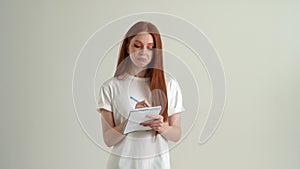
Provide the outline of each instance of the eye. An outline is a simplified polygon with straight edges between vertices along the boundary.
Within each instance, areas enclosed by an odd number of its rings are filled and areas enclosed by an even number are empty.
[[[154,49],[152,45],[151,46],[147,46],[148,51],[149,50],[153,50]]]
[[[134,44],[134,47],[137,48],[141,48],[141,45],[139,44]]]

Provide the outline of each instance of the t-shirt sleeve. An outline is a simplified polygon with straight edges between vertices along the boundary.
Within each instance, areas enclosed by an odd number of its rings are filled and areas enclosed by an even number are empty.
[[[178,83],[175,79],[172,79],[170,83],[170,90],[168,95],[169,99],[169,116],[171,116],[171,115],[185,111],[185,108],[183,106],[183,102],[182,95],[180,87]]]
[[[112,111],[112,106],[111,91],[109,87],[109,84],[108,83],[104,83],[101,87],[99,93],[98,105],[98,109],[102,109],[101,108],[105,109],[109,111]]]

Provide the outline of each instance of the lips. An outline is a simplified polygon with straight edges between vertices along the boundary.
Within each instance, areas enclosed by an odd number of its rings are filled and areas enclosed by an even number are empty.
[[[146,62],[147,60],[147,58],[143,57],[138,57],[137,60],[141,62]]]

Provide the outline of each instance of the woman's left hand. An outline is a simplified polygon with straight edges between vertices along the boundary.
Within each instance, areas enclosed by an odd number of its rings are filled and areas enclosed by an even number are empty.
[[[168,123],[166,123],[162,120],[164,119],[163,116],[159,115],[150,114],[146,116],[153,119],[151,120],[140,123],[140,125],[152,127],[151,128],[154,130],[160,133],[161,133],[165,132],[168,126]]]

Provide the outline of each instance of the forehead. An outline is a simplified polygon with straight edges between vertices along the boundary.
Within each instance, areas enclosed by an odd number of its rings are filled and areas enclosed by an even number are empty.
[[[143,33],[140,33],[133,37],[134,38],[130,41],[133,42],[141,42],[145,44],[151,43],[155,43],[154,42],[152,35],[146,32],[141,32]]]

